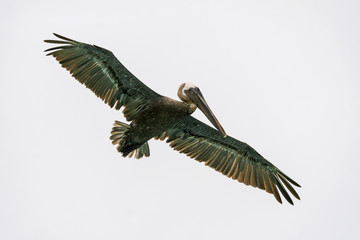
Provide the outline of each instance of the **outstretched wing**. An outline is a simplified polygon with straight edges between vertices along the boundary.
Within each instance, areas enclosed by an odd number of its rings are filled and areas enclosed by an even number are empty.
[[[161,96],[149,88],[139,80],[118,61],[112,52],[97,46],[79,42],[67,38],[54,33],[54,35],[63,40],[46,40],[44,42],[62,45],[45,50],[50,52],[46,55],[53,55],[59,63],[65,68],[81,83],[91,90],[106,103],[112,107],[118,109],[125,105],[123,112],[128,121],[134,120],[135,116],[148,106],[152,99]]]
[[[282,203],[278,189],[281,193],[290,204],[294,204],[284,186],[298,199],[300,199],[292,185],[299,187],[301,186],[264,158],[251,147],[247,144],[239,141],[229,136],[225,137],[219,132],[191,116],[188,116],[156,138],[163,140],[166,138],[171,147],[180,152],[188,156],[197,160],[229,177],[245,184],[265,190],[274,195],[278,202]]]

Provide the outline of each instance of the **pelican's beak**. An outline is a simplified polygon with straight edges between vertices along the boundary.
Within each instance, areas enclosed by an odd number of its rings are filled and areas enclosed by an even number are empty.
[[[184,91],[185,93],[189,98],[205,115],[209,120],[223,135],[225,138],[227,135],[223,128],[211,110],[204,98],[199,88],[195,87],[196,88],[190,88]]]

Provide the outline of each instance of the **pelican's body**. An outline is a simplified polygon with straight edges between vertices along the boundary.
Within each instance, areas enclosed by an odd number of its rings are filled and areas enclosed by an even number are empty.
[[[119,149],[119,151],[124,153],[125,156],[152,138],[158,136],[186,116],[194,112],[189,105],[183,102],[177,101],[167,97],[159,96],[154,98],[152,103],[147,109],[143,110],[141,114],[131,122],[129,130],[126,134],[127,138],[126,142],[122,149]]]
[[[147,141],[153,138],[167,141],[172,148],[202,162],[227,176],[251,186],[263,189],[273,194],[280,203],[282,203],[278,189],[289,203],[293,203],[286,189],[292,193],[296,198],[301,199],[291,185],[300,186],[248,145],[227,135],[207,104],[199,88],[191,84],[181,84],[178,93],[179,101],[159,95],[141,82],[119,62],[111,52],[103,48],[75,41],[56,34],[61,40],[45,40],[45,42],[63,45],[48,49],[50,55],[54,56],[60,63],[65,68],[80,82],[90,89],[108,105],[118,110],[124,106],[123,113],[130,125],[115,120],[110,139],[117,146],[117,150],[126,156],[139,158],[150,155]],[[217,130],[190,116],[197,107],[202,111]]]

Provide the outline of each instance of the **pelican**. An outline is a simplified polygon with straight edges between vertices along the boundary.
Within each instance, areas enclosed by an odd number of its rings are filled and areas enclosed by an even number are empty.
[[[147,141],[153,138],[164,140],[174,149],[220,172],[228,177],[243,183],[266,191],[274,196],[278,202],[283,203],[280,194],[293,206],[293,202],[288,191],[296,198],[300,200],[299,196],[292,185],[302,187],[263,157],[249,145],[228,136],[206,102],[199,88],[191,84],[185,83],[181,84],[177,94],[181,101],[176,100],[160,95],[148,87],[139,80],[128,70],[119,61],[110,51],[95,45],[91,45],[73,40],[54,33],[58,40],[45,40],[46,43],[61,44],[57,46],[44,51],[54,57],[63,67],[67,69],[74,78],[91,90],[108,105],[118,110],[123,106],[123,113],[126,119],[131,124],[115,121],[110,138],[117,149],[124,156],[139,158],[150,155],[149,147]],[[214,126],[216,130],[191,116],[196,109],[200,109]]]

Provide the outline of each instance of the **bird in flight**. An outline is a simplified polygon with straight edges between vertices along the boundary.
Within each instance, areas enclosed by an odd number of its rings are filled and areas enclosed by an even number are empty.
[[[289,203],[293,203],[288,191],[296,198],[300,200],[299,196],[292,185],[299,187],[301,186],[286,175],[247,144],[231,137],[226,134],[223,128],[211,110],[198,87],[188,83],[181,84],[177,94],[181,101],[176,100],[160,95],[148,87],[138,79],[128,70],[119,61],[110,51],[95,45],[91,45],[73,40],[54,33],[58,40],[45,40],[46,43],[61,44],[57,46],[44,51],[55,58],[59,63],[70,72],[73,77],[92,91],[107,104],[117,110],[123,107],[123,113],[126,119],[131,124],[115,121],[110,138],[117,149],[124,156],[139,158],[150,155],[149,147],[147,141],[153,138],[164,140],[174,149],[220,172],[228,177],[243,183],[263,190],[274,195],[278,202],[282,203],[280,192]],[[190,116],[198,108],[203,112],[216,129]]]

